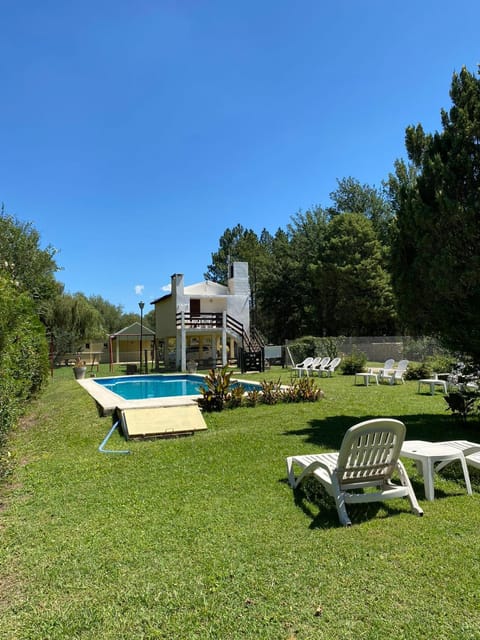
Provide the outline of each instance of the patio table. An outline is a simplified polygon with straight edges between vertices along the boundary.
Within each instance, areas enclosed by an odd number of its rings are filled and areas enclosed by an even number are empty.
[[[417,392],[419,393],[422,384],[430,386],[430,394],[434,396],[435,386],[440,386],[445,394],[447,391],[447,381],[443,379],[435,378],[428,379],[422,379],[418,380],[418,387]]]
[[[360,377],[364,382],[365,386],[369,386],[369,383],[371,379],[376,382],[377,386],[378,384],[378,374],[374,372],[370,371],[368,372],[356,372],[355,375],[355,385],[357,382],[357,377]]]
[[[452,462],[457,460],[461,463],[468,495],[472,495],[470,479],[466,461],[463,452],[460,448],[439,442],[433,442],[417,440],[408,440],[403,443],[400,455],[407,458],[415,460],[419,469],[422,473],[424,479],[425,495],[427,500],[432,501],[434,498],[434,468],[436,463],[440,463],[437,468],[443,467]]]

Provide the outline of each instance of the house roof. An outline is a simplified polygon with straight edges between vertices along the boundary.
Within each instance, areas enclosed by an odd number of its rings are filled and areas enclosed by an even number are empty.
[[[134,322],[134,323],[122,329],[111,335],[111,337],[124,336],[139,336],[142,334],[146,336],[148,335],[155,336],[155,332],[148,327],[144,325],[142,325],[138,322]]]
[[[227,286],[210,281],[202,281],[202,282],[190,285],[184,287],[184,294],[191,296],[221,296],[230,294]],[[169,293],[152,301],[151,304],[155,304],[163,300],[170,298],[172,294]]]
[[[202,296],[217,295],[228,295],[229,291],[227,286],[223,285],[210,281],[204,281],[199,283],[187,286],[184,289],[184,293],[188,295],[198,295]]]

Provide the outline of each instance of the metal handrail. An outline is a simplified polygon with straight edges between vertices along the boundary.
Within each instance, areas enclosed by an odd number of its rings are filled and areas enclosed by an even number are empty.
[[[223,328],[223,312],[208,313],[204,312],[193,313],[189,312],[178,312],[176,315],[176,325],[179,329],[182,325],[182,315],[185,328],[208,329],[214,328],[216,329]],[[246,351],[255,351],[262,350],[265,344],[263,338],[253,326],[249,336],[245,330],[243,324],[230,315],[226,314],[226,328],[236,333],[242,341],[242,348]]]

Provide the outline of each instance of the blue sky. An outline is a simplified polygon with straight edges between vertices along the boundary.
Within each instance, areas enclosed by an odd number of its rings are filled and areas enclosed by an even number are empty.
[[[0,67],[1,73],[0,128],[0,202],[22,221],[30,221],[41,234],[42,244],[57,247],[58,277],[68,292],[100,295],[128,312],[162,295],[172,273],[184,272],[187,285],[201,281],[224,230],[239,223],[258,232],[286,227],[292,215],[313,205],[327,206],[338,179],[349,176],[376,187],[389,175],[395,159],[404,156],[405,127],[420,122],[428,132],[440,128],[440,109],[448,107],[451,76],[464,65],[474,73],[480,60],[480,3],[476,0],[404,0],[400,3],[392,0],[235,0],[0,0]]]

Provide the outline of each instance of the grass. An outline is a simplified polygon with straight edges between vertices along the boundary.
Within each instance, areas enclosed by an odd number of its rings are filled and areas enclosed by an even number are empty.
[[[435,480],[436,500],[425,502],[422,479],[409,459],[405,462],[425,515],[421,519],[410,513],[407,500],[348,508],[355,526],[340,528],[332,501],[310,484],[294,495],[285,480],[285,457],[290,454],[336,449],[347,427],[368,417],[391,416],[406,422],[408,439],[446,440],[455,437],[480,441],[477,422],[465,429],[448,414],[442,395],[417,394],[416,382],[394,386],[354,386],[352,377],[338,376],[320,381],[327,397],[319,403],[236,409],[206,416],[209,430],[190,438],[129,442],[130,456],[100,454],[97,448],[112,425],[108,418],[99,418],[90,396],[74,381],[71,370],[60,369],[11,440],[14,471],[1,495],[0,556],[0,637],[7,639],[121,639],[230,640],[249,638],[297,640],[346,639],[480,639],[480,607],[478,539],[480,524],[480,474],[471,472],[474,497],[467,497],[459,465],[448,467]],[[277,369],[251,379],[288,377],[288,372]],[[116,432],[109,442],[109,448],[125,449],[125,442]]]

